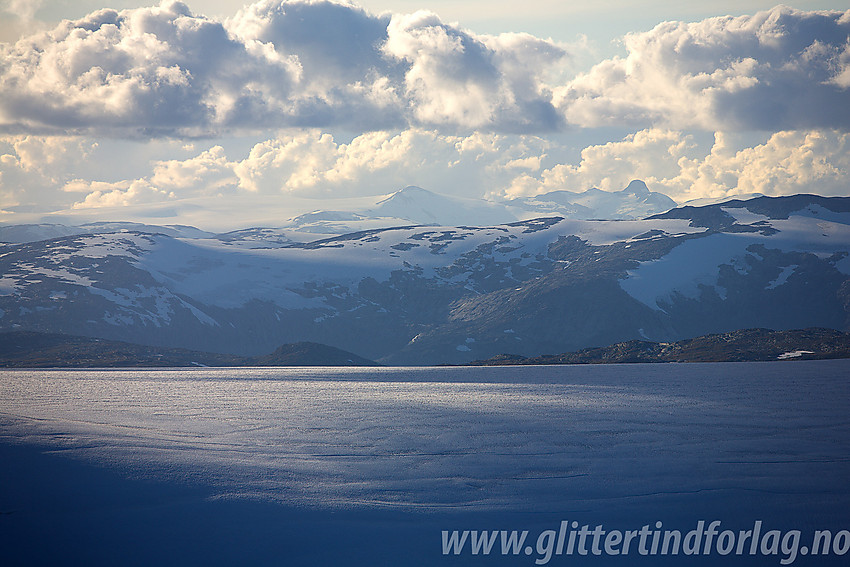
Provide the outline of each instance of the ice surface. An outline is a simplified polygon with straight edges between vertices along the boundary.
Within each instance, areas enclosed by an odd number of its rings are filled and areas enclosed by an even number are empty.
[[[758,222],[770,222],[770,218],[764,215],[751,212],[748,208],[732,207],[721,207],[721,210],[731,216],[740,224],[752,224]]]
[[[720,264],[740,265],[740,259],[749,254],[759,257],[747,248],[755,244],[785,252],[796,251],[811,253],[824,258],[850,250],[850,225],[806,216],[793,215],[786,219],[772,219],[769,224],[779,232],[769,235],[754,232],[720,233],[684,242],[660,259],[641,263],[637,269],[628,272],[628,277],[620,281],[621,287],[634,298],[654,309],[659,310],[659,301],[668,301],[672,294],[678,293],[686,297],[698,297],[701,286],[716,286]],[[761,220],[761,215],[755,215],[744,209],[725,209],[746,222]],[[777,287],[793,274],[791,267],[786,267],[772,286]],[[845,259],[836,262],[837,269],[850,274],[850,262]],[[718,294],[723,298],[725,290],[717,287]]]
[[[11,295],[15,293],[18,288],[18,282],[15,278],[4,276],[0,278],[0,295]]]
[[[62,267],[58,269],[54,269],[36,266],[32,264],[20,263],[19,267],[25,270],[30,275],[41,275],[50,278],[54,278],[62,282],[74,284],[85,287],[90,287],[94,282],[90,278],[74,273],[70,269]],[[30,277],[27,278],[28,283],[33,283],[36,281]]]
[[[646,492],[755,489],[784,492],[809,481],[789,478],[782,466],[753,475],[746,463],[812,462],[836,459],[850,438],[850,426],[842,416],[849,392],[839,371],[850,370],[849,362],[812,362],[800,364],[684,365],[601,367],[550,367],[527,369],[191,369],[144,371],[4,371],[0,391],[4,436],[58,444],[76,455],[148,473],[173,470],[200,475],[224,494],[330,506],[340,505],[511,508],[533,505],[556,508],[577,500],[637,497]],[[696,477],[686,472],[698,464],[704,472]]]
[[[439,546],[440,529],[539,529],[569,519],[633,530],[660,519],[666,526],[689,529],[700,519],[719,519],[734,529],[746,529],[757,518],[778,529],[846,528],[850,519],[850,424],[846,417],[850,360],[770,363],[532,367],[525,368],[233,369],[2,371],[0,375],[0,442],[34,445],[100,468],[77,475],[53,456],[60,478],[15,460],[15,484],[0,491],[0,534],[29,534],[30,541],[2,539],[16,557],[35,557],[57,538],[57,557],[66,559],[71,548],[94,564],[132,564],[121,554],[132,548],[136,564],[175,564],[390,565],[480,565],[483,558],[441,556]],[[534,565],[533,558],[487,557],[486,565]],[[735,565],[779,564],[775,559],[736,557]],[[592,557],[591,565],[634,564],[609,558]],[[102,470],[131,480],[104,482]],[[682,565],[657,558],[640,565]],[[105,551],[120,536],[111,555]],[[22,500],[22,484],[31,487]]]
[[[627,278],[620,281],[620,286],[630,295],[653,309],[660,310],[659,302],[668,301],[671,295],[675,292],[687,297],[698,297],[700,285],[714,286],[717,281],[720,265],[747,254],[747,247],[753,243],[753,236],[748,233],[729,234],[721,233],[686,242],[678,246],[665,256],[657,260],[642,263],[637,270],[629,271]]]
[[[116,314],[107,316],[116,323],[131,317],[138,321],[169,322],[180,297],[190,297],[195,304],[237,309],[252,301],[268,302],[280,309],[337,309],[336,299],[355,296],[364,278],[386,283],[394,272],[407,272],[439,282],[466,285],[471,292],[481,291],[468,281],[471,275],[497,265],[502,281],[527,279],[540,262],[548,262],[548,247],[562,236],[573,235],[597,247],[627,241],[651,232],[656,238],[701,233],[707,229],[690,226],[687,219],[660,219],[637,221],[550,220],[488,227],[404,227],[360,233],[300,244],[294,242],[277,229],[252,229],[213,238],[176,238],[164,235],[123,232],[83,235],[52,242],[37,261],[19,260],[15,267],[21,272],[0,282],[0,293],[13,293],[35,281],[32,276],[44,276],[68,284],[83,286],[115,303]],[[715,285],[719,265],[736,261],[750,244],[763,244],[772,248],[811,251],[825,257],[850,247],[850,227],[832,221],[793,215],[789,220],[770,221],[782,232],[768,236],[758,233],[727,233],[689,240],[658,261],[644,263],[620,284],[627,292],[656,310],[658,301],[676,292],[693,298],[701,285]],[[123,258],[132,266],[148,272],[158,285],[103,293],[94,288],[114,287],[97,268],[98,259]],[[195,317],[210,326],[218,323],[200,307],[191,309]],[[139,300],[155,298],[155,308],[148,310]],[[304,289],[308,284],[321,289],[320,293]],[[562,262],[559,268],[571,270],[569,262]],[[744,209],[734,214],[749,215]]]
[[[567,235],[573,234],[595,246],[607,245],[628,240],[652,230],[659,230],[672,235],[704,233],[705,228],[690,226],[690,221],[683,219],[659,219],[630,221],[626,220],[616,221],[586,221],[565,219],[556,225],[556,230],[561,234]]]
[[[782,354],[777,357],[778,359],[783,360],[794,358],[798,358],[805,354],[815,354],[811,351],[801,350],[786,352]]]
[[[57,262],[66,260],[72,256],[91,258],[105,258],[109,256],[122,256],[134,258],[154,245],[154,241],[151,235],[121,232],[77,237],[73,246],[57,245],[50,247],[50,261]]]
[[[793,215],[786,220],[771,220],[771,225],[780,232],[768,238],[764,244],[770,248],[775,248],[786,251],[791,250],[805,251],[824,256],[850,249],[850,224]]]
[[[801,210],[790,213],[790,216],[802,216],[825,220],[847,225],[850,225],[850,212],[836,212],[825,208],[818,204],[812,204]]]
[[[774,289],[786,283],[788,279],[795,271],[799,266],[797,265],[790,265],[782,268],[782,269],[779,275],[776,279],[769,282],[765,289]]]

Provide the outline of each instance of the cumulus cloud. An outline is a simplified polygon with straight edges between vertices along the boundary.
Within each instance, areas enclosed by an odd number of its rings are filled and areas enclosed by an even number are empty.
[[[75,137],[63,136],[38,136],[29,135],[0,138],[0,208],[19,207],[34,209],[70,205],[69,196],[57,193],[57,189],[75,177],[81,175],[86,168],[85,162],[98,145],[96,142]]]
[[[539,74],[564,56],[564,51],[551,43],[526,34],[507,34],[497,37],[479,37],[445,24],[433,12],[422,11],[409,15],[394,15],[388,27],[388,39],[384,47],[384,52],[409,64],[405,76],[405,91],[409,97],[418,123],[433,125],[457,124],[473,128],[492,128],[500,124],[505,129],[521,131],[555,129],[560,126],[560,119],[551,103],[551,93],[540,80]]]
[[[777,130],[850,127],[850,71],[850,12],[807,12],[780,6],[751,16],[711,18],[697,23],[665,22],[648,32],[631,34],[624,38],[628,56],[605,61],[556,90],[555,101],[570,122],[584,126],[607,125],[617,121],[637,126],[739,130]]]
[[[43,22],[36,17],[43,4],[43,0],[0,0],[0,41],[9,41],[35,32],[45,27]]]
[[[708,152],[688,134],[672,130],[646,129],[630,135],[619,141],[590,146],[582,150],[579,164],[560,164],[542,171],[537,175],[525,174],[515,177],[502,194],[509,197],[538,194],[556,190],[583,190],[593,187],[611,191],[625,187],[631,179],[643,179],[652,190],[663,192],[679,202],[706,197],[722,197],[753,193],[775,196],[805,192],[829,195],[846,195],[850,180],[850,134],[833,130],[811,131],[785,131],[772,134],[764,143],[737,149],[730,144],[728,135],[718,131]]]
[[[374,71],[382,75],[393,75],[394,65],[383,57],[381,47],[387,39],[387,26],[390,20],[389,15],[375,16],[352,4],[326,0],[300,1],[261,0],[243,8],[227,24],[230,31],[243,41],[257,41],[272,45],[278,51],[296,56],[301,65],[308,87],[320,92],[338,85],[359,81]],[[395,75],[402,73],[401,69],[395,69]]]
[[[105,9],[0,47],[0,128],[8,132],[99,133],[115,136],[215,135],[227,131],[296,127],[346,128],[358,132],[416,127],[437,128],[455,133],[477,129],[507,133],[540,133],[567,128],[570,124],[589,127],[630,124],[639,127],[722,129],[777,130],[850,127],[850,114],[840,111],[850,104],[850,12],[804,12],[782,6],[750,16],[713,18],[694,23],[666,22],[647,32],[630,34],[623,40],[629,55],[603,61],[584,74],[552,84],[567,63],[565,47],[527,34],[481,35],[444,22],[432,12],[375,15],[342,0],[258,0],[223,22],[193,14],[181,1],[163,0],[159,6],[118,11]]]
[[[10,14],[25,22],[31,21],[42,4],[42,0],[3,0],[0,3],[0,11]]]
[[[681,160],[681,175],[669,182],[669,189],[691,198],[706,196],[723,196],[756,192],[774,196],[801,193],[816,193],[826,195],[846,196],[850,185],[850,134],[827,130],[823,131],[786,131],[773,134],[765,143],[737,150],[728,147],[724,134],[717,134],[710,154],[702,159]]]
[[[389,16],[375,16],[352,4],[330,0],[261,0],[240,10],[226,25],[232,36],[247,44],[260,44],[297,62],[299,71],[297,89],[289,96],[289,108],[280,107],[281,120],[288,125],[311,127],[322,126],[342,126],[364,130],[395,127],[405,123],[403,93],[399,92],[399,80],[403,73],[401,66],[383,56],[380,48],[386,40]],[[249,125],[253,127],[262,126],[261,121]]]
[[[320,131],[298,132],[256,144],[245,159],[235,164],[233,169],[243,190],[258,193],[287,193],[305,196],[383,194],[407,185],[415,184],[441,191],[474,197],[481,196],[504,178],[505,171],[523,169],[537,170],[548,143],[535,136],[511,136],[477,133],[464,136],[444,135],[435,130],[409,129],[399,132],[384,131],[365,133],[346,143],[337,142],[331,135]]]
[[[673,178],[680,173],[679,160],[688,155],[696,147],[691,138],[675,131],[647,129],[628,136],[621,140],[604,144],[588,146],[581,151],[580,161],[576,164],[562,163],[541,171],[539,175],[523,174],[513,179],[505,192],[506,196],[532,195],[557,190],[581,191],[593,187],[608,191],[621,190],[631,179],[643,179],[655,186],[659,179]]]
[[[25,37],[13,45],[0,45],[0,128],[9,131],[56,133],[102,133],[115,136],[211,135],[240,129],[261,130],[292,126],[315,127],[343,127],[364,131],[433,123],[457,129],[481,127],[503,130],[555,128],[560,120],[550,101],[552,93],[537,80],[546,66],[556,64],[565,54],[556,44],[527,36],[479,36],[441,22],[434,14],[406,16],[373,15],[354,5],[330,0],[260,0],[223,22],[193,14],[183,2],[164,0],[159,6],[119,11],[103,9],[77,21],[65,21],[50,31]]]
[[[192,189],[196,192],[204,192],[208,194],[215,194],[221,191],[235,187],[237,183],[237,178],[233,171],[234,163],[229,161],[222,146],[216,145],[193,158],[182,160],[175,159],[155,162],[151,183],[158,187],[166,187],[172,190],[181,190]]]
[[[84,199],[73,204],[72,209],[80,209],[125,207],[133,205],[149,203],[159,203],[166,199],[174,199],[175,195],[159,189],[144,180],[125,181],[114,183],[96,182],[88,182],[81,180],[75,180],[70,183],[66,190],[77,192],[87,192]]]
[[[345,197],[386,194],[409,184],[416,184],[440,191],[477,198],[520,173],[538,171],[551,144],[540,137],[475,133],[466,136],[444,135],[435,130],[413,129],[364,133],[344,142],[318,129],[285,131],[276,137],[254,144],[245,156],[229,156],[222,146],[214,145],[187,159],[153,160],[148,163],[148,174],[136,178],[105,181],[93,177],[92,168],[84,174],[73,174],[66,163],[82,156],[82,151],[68,151],[57,166],[64,167],[65,175],[48,178],[45,173],[54,170],[53,165],[42,160],[48,146],[24,139],[19,139],[17,153],[0,156],[0,190],[5,189],[4,180],[15,176],[21,189],[19,200],[5,199],[0,206],[37,202],[59,209],[67,207],[80,208],[119,207],[179,199],[210,198],[229,200],[236,207],[249,207],[252,200],[278,196],[283,204],[289,196],[301,199]],[[133,163],[133,169],[140,169],[139,163]]]
[[[717,132],[713,139],[668,129],[645,129],[615,141],[585,147],[574,161],[565,157],[571,154],[570,140],[476,132],[463,136],[442,134],[438,130],[416,128],[397,131],[368,132],[342,141],[319,129],[284,131],[275,137],[254,144],[247,153],[230,153],[217,143],[200,147],[184,159],[147,159],[166,150],[170,142],[140,143],[126,150],[127,168],[148,173],[129,179],[107,179],[95,162],[107,155],[96,143],[79,138],[41,137],[15,137],[2,141],[0,160],[0,209],[48,212],[72,208],[92,211],[107,208],[111,211],[158,204],[214,201],[222,210],[247,211],[273,203],[283,211],[305,206],[289,215],[336,206],[323,200],[385,194],[411,184],[440,192],[469,197],[512,198],[559,190],[582,191],[594,186],[604,190],[620,190],[636,177],[645,180],[651,189],[668,194],[680,203],[694,198],[731,196],[756,192],[773,195],[809,192],[827,195],[846,195],[850,180],[850,134],[834,130],[786,131],[765,135],[760,143],[743,145],[737,136]]]
[[[120,11],[104,9],[77,21],[64,21],[53,30],[19,40],[15,45],[0,47],[0,100],[0,122],[6,130],[57,132],[96,131],[117,135],[200,134],[210,133],[218,125],[237,125],[248,116],[274,118],[268,109],[288,104],[280,99],[293,88],[299,72],[297,62],[256,42],[245,43],[232,38],[221,23],[193,15],[185,4],[167,0],[157,7]]]
[[[564,45],[525,34],[482,35],[445,21],[432,12],[374,14],[343,0],[258,0],[224,21],[196,15],[180,1],[164,0],[157,6],[119,11],[103,10],[0,46],[0,155],[0,208],[16,211],[113,208],[214,197],[238,207],[312,197],[379,195],[410,184],[469,197],[530,195],[553,190],[620,189],[636,177],[677,200],[755,192],[776,195],[800,192],[847,195],[850,175],[850,12],[808,12],[781,7],[749,16],[713,18],[694,23],[669,22],[623,39],[627,55],[605,60],[579,76],[565,75],[571,57]],[[635,133],[606,143],[580,144],[589,128],[601,126]],[[741,132],[761,131],[759,143],[736,143]]]

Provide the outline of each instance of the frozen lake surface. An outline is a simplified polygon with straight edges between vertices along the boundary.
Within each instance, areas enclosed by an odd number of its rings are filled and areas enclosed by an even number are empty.
[[[535,565],[539,555],[442,555],[441,530],[530,530],[529,538],[566,520],[627,530],[658,522],[685,532],[701,521],[719,520],[731,530],[751,529],[757,519],[778,530],[801,530],[803,541],[813,529],[850,530],[850,361],[772,363],[465,368],[302,369],[298,368],[0,371],[0,442],[3,460],[0,493],[0,543],[21,564],[515,565]],[[750,557],[552,557],[550,564],[780,565],[782,554]],[[796,558],[795,564],[846,564],[850,555]]]

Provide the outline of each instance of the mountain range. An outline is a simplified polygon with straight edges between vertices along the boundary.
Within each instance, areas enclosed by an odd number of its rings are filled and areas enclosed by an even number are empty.
[[[448,226],[471,225],[475,226],[499,224],[547,216],[561,216],[573,219],[610,219],[633,220],[664,212],[675,207],[677,203],[662,193],[650,191],[643,181],[633,180],[624,190],[611,192],[593,188],[583,192],[555,191],[535,196],[499,201],[463,198],[436,193],[414,186],[408,186],[390,195],[380,198],[373,204],[349,211],[317,211],[298,216],[282,226],[295,231],[336,233],[340,234],[359,230],[405,224]]]
[[[367,230],[407,225],[453,226],[466,225],[478,226],[499,224],[555,215],[576,219],[637,219],[666,211],[676,206],[676,202],[661,193],[650,191],[642,181],[633,181],[624,190],[611,192],[592,188],[584,192],[556,191],[536,196],[498,201],[466,198],[438,193],[411,185],[388,195],[350,199],[335,199],[319,201],[324,207],[299,214],[275,225],[278,241],[284,233],[287,241],[306,242],[320,238]],[[15,225],[0,225],[0,242],[21,243],[59,237],[119,230],[137,230],[143,232],[154,232],[181,237],[208,237],[214,234],[183,225],[152,226],[148,224],[125,222],[92,222],[74,226],[52,223]],[[309,201],[300,201],[299,207],[305,207]]]
[[[359,217],[375,220],[384,213],[403,224],[340,234],[303,231],[308,223],[343,221],[302,220],[300,227],[260,227],[215,234],[191,227],[104,223],[74,227],[36,225],[0,227],[0,239],[13,241],[0,247],[0,330],[62,333],[149,345],[257,357],[287,343],[322,342],[384,364],[465,363],[507,353],[530,357],[634,340],[669,342],[745,328],[798,329],[813,327],[850,330],[850,199],[806,195],[729,201],[711,205],[678,207],[640,220],[582,220],[556,214],[506,223],[457,223],[445,226],[425,225],[411,213],[426,197],[402,207],[402,197],[418,194],[408,188],[390,197],[386,208]],[[629,195],[644,194],[640,186],[632,183]],[[422,214],[445,209],[421,207]]]

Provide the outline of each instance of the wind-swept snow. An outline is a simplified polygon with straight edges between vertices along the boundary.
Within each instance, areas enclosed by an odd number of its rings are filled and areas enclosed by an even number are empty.
[[[323,507],[353,506],[446,509],[526,509],[564,513],[577,509],[608,509],[612,502],[649,505],[654,501],[671,503],[674,515],[703,514],[689,507],[705,492],[726,503],[735,515],[738,495],[753,490],[793,508],[825,490],[846,496],[847,461],[842,449],[850,431],[844,417],[848,392],[839,376],[847,370],[845,361],[798,363],[513,368],[375,369],[190,369],[147,371],[5,371],[0,382],[0,433],[3,437],[58,446],[77,457],[176,481],[187,475],[231,498],[253,498]]]
[[[747,254],[747,247],[752,244],[752,236],[748,234],[716,234],[703,238],[690,240],[674,248],[670,253],[659,259],[642,263],[637,270],[630,271],[627,278],[620,281],[620,286],[633,297],[655,310],[664,310],[660,303],[667,303],[674,292],[686,297],[697,298],[701,292],[700,286],[716,286],[720,265]]]
[[[813,254],[821,258],[850,253],[850,214],[832,212],[817,206],[804,210],[811,214],[791,213],[787,219],[771,219],[763,215],[753,213],[745,208],[724,207],[720,208],[742,225],[753,225],[759,231],[726,232],[690,240],[678,246],[662,258],[642,263],[638,269],[629,271],[628,277],[620,281],[621,287],[631,295],[653,309],[660,311],[659,302],[668,302],[672,294],[676,293],[685,297],[699,298],[701,286],[716,287],[721,265],[741,266],[741,262],[746,256],[761,257],[749,247],[757,245],[784,252],[801,252]],[[774,289],[784,284],[798,266],[784,266],[779,276],[767,285],[765,289]],[[850,266],[846,258],[834,262],[835,267],[845,273],[850,273]],[[717,288],[717,294],[724,298],[724,289]]]
[[[182,564],[176,557],[218,564],[368,565],[441,565],[518,564],[516,557],[441,556],[440,530],[467,529],[531,530],[531,542],[542,530],[557,529],[562,520],[627,531],[660,521],[667,529],[692,530],[699,520],[721,520],[724,529],[745,530],[758,520],[768,529],[802,529],[808,538],[814,529],[844,530],[850,520],[847,402],[847,361],[507,368],[349,369],[191,369],[144,371],[0,371],[0,441],[34,445],[50,455],[3,463],[11,483],[0,486],[0,538],[6,554],[28,564],[45,555],[88,563],[115,564],[132,549],[133,559],[146,564]],[[623,557],[592,557],[594,565],[621,565]],[[763,565],[765,557],[736,557],[736,564]],[[75,473],[68,463],[88,463],[100,467]],[[535,564],[533,555],[518,563]]]

